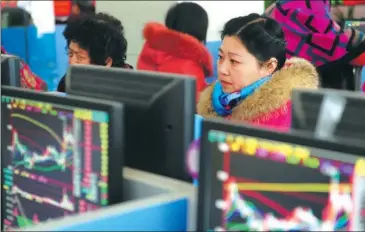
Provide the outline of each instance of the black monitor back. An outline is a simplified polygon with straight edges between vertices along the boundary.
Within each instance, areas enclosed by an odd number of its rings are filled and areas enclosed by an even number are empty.
[[[21,68],[20,60],[18,57],[10,55],[5,54],[1,54],[1,85],[17,87],[21,87],[20,66]]]
[[[148,72],[142,72],[117,68],[109,68],[94,66],[72,66],[66,78],[67,94],[87,96],[118,101],[125,105],[125,125],[126,129],[125,165],[134,168],[183,180],[191,180],[185,169],[185,152],[193,139],[193,130],[195,107],[195,82],[194,78]]]
[[[338,90],[323,89],[315,90],[298,89],[293,91],[292,102],[292,129],[304,130],[315,134],[322,133],[320,130],[326,130],[331,128],[319,128],[318,123],[322,122],[325,127],[327,127],[332,119],[333,110],[337,111],[341,109],[339,121],[332,123],[333,129],[331,131],[332,135],[340,137],[358,140],[365,140],[365,106],[365,96],[361,93]]]

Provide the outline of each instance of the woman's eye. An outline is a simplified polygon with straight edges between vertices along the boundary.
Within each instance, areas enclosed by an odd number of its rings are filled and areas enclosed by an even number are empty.
[[[232,64],[234,64],[238,63],[238,62],[232,59],[230,60]]]

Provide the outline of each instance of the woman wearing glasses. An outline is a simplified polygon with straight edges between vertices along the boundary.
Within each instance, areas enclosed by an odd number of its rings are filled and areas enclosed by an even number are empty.
[[[110,67],[119,67],[131,69],[133,68],[126,63],[127,41],[124,36],[124,28],[119,20],[107,14],[101,13],[94,15],[88,15],[72,18],[68,23],[63,34],[65,36],[67,43],[67,51],[70,65],[78,64],[82,64],[86,65],[90,64],[95,65],[100,65]],[[61,92],[65,92],[65,75],[59,83],[57,91]]]

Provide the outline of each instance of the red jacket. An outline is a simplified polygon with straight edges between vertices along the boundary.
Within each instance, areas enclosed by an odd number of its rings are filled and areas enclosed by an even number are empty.
[[[21,87],[35,90],[40,91],[47,91],[47,84],[39,77],[34,73],[33,73],[28,65],[22,60],[21,59],[20,66],[20,75],[21,79],[20,84],[21,82]],[[1,54],[7,54],[7,53],[4,47],[1,46]]]
[[[365,1],[363,0],[343,0],[343,5],[347,6],[351,6],[365,4]]]
[[[213,75],[213,65],[212,57],[206,47],[200,42],[192,36],[169,29],[163,25],[158,23],[148,23],[144,29],[143,34],[146,41],[137,62],[137,69],[142,70],[155,71],[168,73],[183,74],[196,77],[197,96],[198,98],[200,92],[205,89],[206,85],[205,78]]]

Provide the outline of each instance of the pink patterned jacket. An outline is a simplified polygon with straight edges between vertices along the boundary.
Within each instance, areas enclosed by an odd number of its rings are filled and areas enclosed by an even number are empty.
[[[298,88],[305,88],[316,89],[319,85],[319,77],[315,68],[311,63],[304,59],[298,58],[290,58],[287,62],[285,67],[274,73],[271,80],[267,82],[233,109],[232,114],[226,119],[238,121],[242,121],[265,127],[271,129],[285,131],[290,130],[291,118],[291,94],[293,89]],[[214,84],[212,84],[201,93],[197,108],[197,113],[206,118],[219,117],[212,107],[211,97]]]

